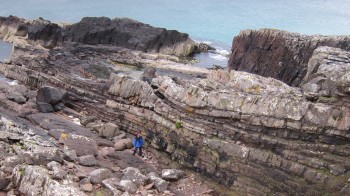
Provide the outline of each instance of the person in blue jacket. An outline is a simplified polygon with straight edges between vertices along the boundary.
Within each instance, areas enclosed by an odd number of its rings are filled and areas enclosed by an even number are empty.
[[[142,156],[142,149],[144,142],[144,140],[142,136],[139,132],[136,132],[133,143],[134,144],[134,148],[133,155],[135,155],[137,151],[138,148],[139,150],[139,156]]]

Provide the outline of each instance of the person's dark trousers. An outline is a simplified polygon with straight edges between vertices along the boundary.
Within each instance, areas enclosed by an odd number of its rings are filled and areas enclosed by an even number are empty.
[[[134,150],[133,156],[134,155],[135,155],[137,151],[138,148],[139,150],[139,151],[138,155],[141,156],[142,156],[142,147],[137,147],[139,148],[135,147]]]

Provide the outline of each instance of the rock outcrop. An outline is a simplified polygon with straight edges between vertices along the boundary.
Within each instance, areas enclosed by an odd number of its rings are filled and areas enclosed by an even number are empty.
[[[18,188],[20,193],[26,195],[33,195],[31,196],[38,195],[49,196],[53,195],[62,196],[71,195],[84,196],[85,194],[75,187],[60,183],[58,181],[52,180],[47,169],[39,166],[16,166],[14,169],[14,177],[13,181]]]
[[[349,103],[348,96],[350,84],[349,82],[350,60],[350,51],[342,50],[338,48],[324,47],[318,47],[314,52],[308,64],[308,71],[305,77],[301,86],[305,93],[310,99],[314,99],[320,101],[334,103],[341,101]]]
[[[112,20],[108,18],[102,17],[100,18],[86,17],[79,22],[68,27],[64,36],[64,40],[88,44],[109,44],[122,47],[145,52],[168,54],[179,56],[187,56],[191,54],[194,49],[195,43],[189,38],[188,34],[180,33],[174,30],[167,30],[163,28],[156,28],[149,25],[138,22],[137,21],[125,18],[120,19],[118,18]]]
[[[120,18],[112,19],[104,17],[85,17],[80,22],[70,25],[59,25],[41,18],[33,21],[29,21],[12,16],[0,18],[0,38],[9,41],[14,41],[16,36],[24,39],[27,35],[28,42],[32,44],[39,44],[47,48],[53,48],[66,42],[74,42],[91,45],[106,44],[143,52],[158,53],[183,57],[188,56],[197,52],[207,51],[215,49],[202,43],[197,43],[190,39],[188,34],[179,32],[175,30],[169,30],[162,28],[158,28],[133,20],[126,18]]]
[[[159,74],[148,77],[143,81],[114,70],[106,61],[140,63],[168,59],[172,57],[131,51],[114,46],[94,46],[75,43],[52,49],[46,48],[28,43],[16,45],[11,63],[0,65],[0,73],[34,90],[46,86],[62,89],[66,92],[65,100],[66,112],[76,115],[83,114],[91,119],[83,123],[86,127],[75,124],[54,113],[46,114],[38,113],[35,107],[36,96],[28,96],[26,104],[19,104],[9,99],[0,99],[0,106],[5,109],[17,113],[27,108],[34,113],[20,115],[32,123],[46,130],[42,135],[50,138],[50,143],[41,144],[44,139],[38,137],[38,145],[28,141],[29,130],[12,125],[2,119],[1,129],[16,131],[2,134],[0,143],[5,140],[4,149],[11,148],[9,144],[20,141],[26,145],[15,147],[16,153],[3,152],[4,161],[3,165],[12,167],[29,162],[37,166],[29,167],[47,172],[38,165],[45,165],[54,161],[62,165],[67,164],[65,160],[78,160],[81,166],[93,166],[106,165],[111,172],[117,169],[108,165],[109,158],[115,162],[129,158],[130,154],[122,154],[124,149],[131,147],[131,141],[122,132],[142,131],[147,144],[186,167],[205,175],[241,194],[254,195],[296,195],[302,193],[306,195],[334,194],[343,195],[350,194],[349,180],[350,176],[350,132],[349,89],[350,85],[347,37],[341,37],[344,42],[337,42],[338,38],[325,37],[321,38],[297,35],[283,37],[286,33],[266,30],[274,35],[276,47],[276,54],[271,52],[271,56],[280,61],[291,63],[279,73],[282,77],[293,76],[287,82],[297,85],[302,82],[302,88],[292,87],[278,80],[239,71],[228,72],[223,70],[205,72],[206,78],[168,76]],[[146,189],[148,181],[160,191],[165,191],[172,186],[154,174],[129,167],[129,163],[141,165],[135,159],[127,164],[120,180],[109,174],[97,181],[116,195],[124,191],[136,193],[140,187]],[[75,174],[76,182],[80,181],[85,191],[91,191],[92,182],[85,174]],[[311,51],[313,40],[319,40],[318,46],[322,43],[331,43],[346,50],[324,47]],[[7,97],[9,85],[0,83],[0,97]],[[255,49],[248,45],[252,53],[248,52],[242,58],[248,61]],[[293,50],[286,46],[286,40],[301,44],[292,46]],[[300,70],[290,75],[293,65],[297,65]],[[22,194],[28,193],[27,189],[20,189],[22,185],[15,183]],[[184,176],[181,171],[178,176],[166,179],[179,179]],[[267,60],[260,56],[261,60],[257,61],[266,65]],[[234,49],[233,56],[242,54]],[[260,44],[264,47],[270,38]],[[74,168],[74,164],[68,165],[63,167]],[[256,32],[249,32],[252,39]],[[266,50],[275,49],[273,44]],[[60,149],[59,145],[64,145],[66,149]],[[306,58],[303,54],[312,53]]]
[[[312,100],[298,88],[290,87],[279,81],[242,72],[212,71],[207,79],[199,79],[187,81],[175,80],[165,76],[159,76],[153,79],[151,84],[120,75],[111,74],[110,87],[101,89],[88,88],[89,82],[77,79],[73,81],[67,77],[45,76],[15,65],[6,65],[2,68],[8,76],[22,75],[18,79],[30,86],[33,79],[29,80],[29,76],[36,76],[36,84],[55,85],[78,95],[94,100],[94,102],[84,101],[70,101],[69,105],[78,110],[84,108],[90,115],[107,122],[113,122],[122,130],[133,132],[137,130],[145,130],[147,140],[152,147],[164,152],[183,165],[210,176],[240,192],[254,194],[286,193],[295,194],[302,192],[310,195],[326,192],[345,193],[349,191],[347,187],[349,163],[348,159],[350,118],[347,102],[341,100],[337,105]]]
[[[307,72],[307,65],[315,49],[320,46],[327,46],[350,50],[350,36],[311,36],[272,29],[262,29],[260,30],[249,30],[241,31],[239,35],[234,38],[232,46],[232,52],[228,64],[229,70],[245,71],[267,77],[271,77],[282,81],[293,86],[298,86],[301,82]]]

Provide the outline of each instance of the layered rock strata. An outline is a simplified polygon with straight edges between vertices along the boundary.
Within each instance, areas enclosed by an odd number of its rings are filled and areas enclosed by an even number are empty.
[[[327,192],[348,193],[349,163],[349,109],[345,101],[335,105],[312,101],[299,89],[290,87],[276,80],[241,72],[212,71],[207,79],[199,79],[188,81],[174,80],[165,76],[154,78],[150,84],[126,76],[112,74],[107,87],[101,88],[86,81],[67,77],[46,75],[14,65],[3,65],[1,70],[9,77],[19,80],[28,85],[51,85],[63,88],[91,101],[77,100],[70,103],[71,107],[79,111],[85,111],[99,119],[117,124],[121,130],[129,131],[142,130],[151,146],[166,153],[179,163],[211,177],[243,193],[250,194],[275,194],[279,193],[296,194],[302,192],[311,195]]]
[[[234,38],[232,45],[232,52],[229,59],[228,68],[231,70],[245,71],[263,76],[270,77],[280,80],[290,85],[297,86],[300,84],[307,72],[307,65],[311,56],[316,48],[322,46],[326,46],[340,48],[346,50],[350,50],[350,36],[311,36],[272,29],[262,29],[260,30],[247,30],[241,31],[239,35]]]
[[[89,17],[83,18],[80,22],[70,25],[59,25],[41,18],[37,20],[30,21],[12,16],[0,18],[0,37],[7,41],[14,41],[14,38],[19,37],[26,38],[31,44],[39,44],[47,48],[53,48],[66,42],[75,42],[93,45],[102,44],[106,44],[130,49],[145,52],[166,54],[180,56],[188,56],[195,52],[200,52],[204,50],[214,49],[203,44],[198,44],[189,38],[188,34],[183,33],[173,30],[167,30],[163,28],[157,28],[131,19],[123,18],[110,19],[105,17]]]
[[[205,71],[206,79],[193,77],[185,78],[154,74],[145,82],[122,74],[112,69],[103,59],[128,62],[135,65],[141,62],[150,63],[159,58],[172,58],[159,55],[155,56],[143,53],[138,53],[112,46],[93,46],[74,43],[51,49],[31,45],[29,43],[16,45],[11,63],[0,65],[0,72],[9,78],[17,80],[33,90],[45,86],[52,86],[64,89],[67,93],[66,107],[93,117],[106,123],[113,122],[116,126],[99,129],[99,125],[86,123],[92,130],[100,129],[100,136],[111,138],[116,136],[117,129],[131,133],[141,131],[150,147],[157,149],[183,165],[211,178],[243,194],[252,195],[297,195],[301,193],[308,195],[333,194],[344,195],[350,194],[349,177],[350,114],[348,101],[350,80],[348,76],[349,53],[345,50],[326,47],[315,50],[307,66],[309,71],[304,79],[300,76],[303,81],[302,88],[291,87],[278,80],[238,71]],[[39,114],[23,115],[32,122],[48,129],[50,134],[61,142],[72,148],[77,147],[70,137],[60,138],[61,133],[56,129],[50,129],[46,122],[57,121],[58,126],[63,122],[54,115]],[[34,96],[22,96],[29,100],[24,104],[16,103],[11,99],[0,99],[1,107],[17,112],[33,106]],[[81,164],[96,154],[96,149],[89,153],[78,152]],[[70,132],[81,132],[90,137],[95,135],[75,126]],[[5,97],[11,92],[4,91],[9,87],[2,87],[0,96]],[[33,169],[42,169],[29,167],[29,171]],[[129,180],[122,185],[130,184]]]

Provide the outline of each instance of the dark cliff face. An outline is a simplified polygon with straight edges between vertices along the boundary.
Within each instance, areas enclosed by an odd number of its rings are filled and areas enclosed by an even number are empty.
[[[188,56],[193,53],[197,44],[189,38],[188,34],[183,33],[173,30],[169,30],[162,28],[158,28],[126,18],[121,18],[111,19],[104,17],[85,17],[79,22],[71,25],[61,26],[41,18],[33,21],[29,21],[16,17],[0,17],[0,38],[5,38],[5,40],[12,41],[8,37],[15,36],[24,37],[28,35],[28,42],[34,44],[39,44],[47,48],[52,48],[58,45],[62,44],[66,41],[93,45],[100,44],[107,44],[145,52],[152,52],[180,56]]]
[[[29,24],[29,23],[17,17],[13,16],[8,16],[10,17],[0,17],[0,38],[3,38],[10,35],[21,36],[26,36],[27,32],[27,27]]]
[[[190,45],[194,43],[191,39],[190,41],[188,34],[177,32],[179,31],[168,30],[161,28],[156,28],[146,24],[133,20],[125,18],[117,18],[112,20],[108,18],[104,17],[97,18],[93,17],[86,17],[79,22],[68,27],[66,30],[65,40],[87,44],[109,44],[146,52],[161,52],[168,47],[173,47],[178,44],[185,43]]]
[[[239,35],[234,38],[232,46],[232,52],[229,59],[228,68],[231,70],[235,70],[244,71],[280,80],[292,86],[298,86],[301,82],[307,72],[307,64],[315,49],[320,46],[326,46],[335,47],[347,50],[350,49],[350,36],[310,36],[270,29],[262,29],[257,31],[253,30],[242,31]]]

